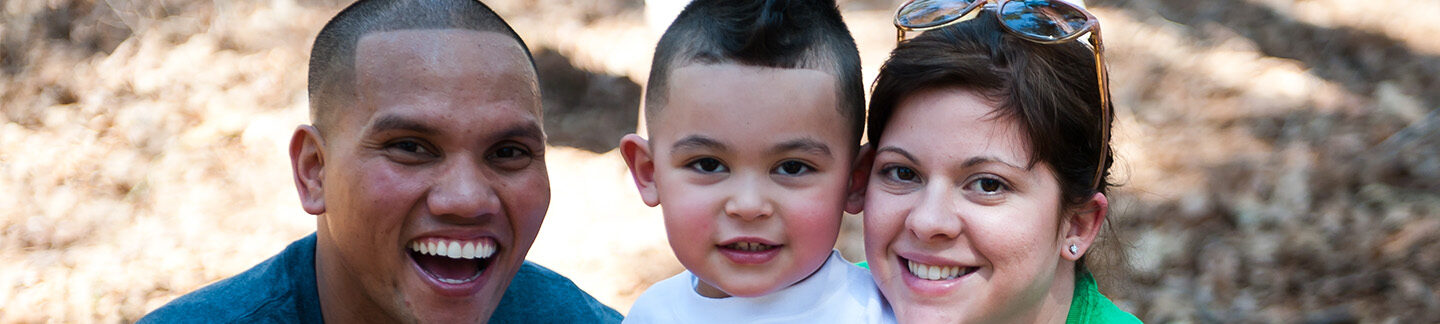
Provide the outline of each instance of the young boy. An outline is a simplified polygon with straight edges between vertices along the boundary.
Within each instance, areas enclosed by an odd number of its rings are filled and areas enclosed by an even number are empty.
[[[661,205],[670,245],[687,271],[655,284],[636,301],[625,321],[637,323],[864,322],[894,321],[867,272],[843,259],[833,248],[844,211],[857,212],[862,208],[867,168],[856,168],[865,105],[857,49],[833,1],[696,1],[686,6],[657,44],[646,95],[648,140],[631,133],[619,145],[646,205]]]

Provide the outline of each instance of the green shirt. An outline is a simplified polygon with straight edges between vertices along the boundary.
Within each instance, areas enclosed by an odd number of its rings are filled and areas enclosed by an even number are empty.
[[[1098,287],[1091,273],[1087,271],[1079,274],[1077,278],[1070,309],[1067,314],[1066,324],[1099,323],[1143,323],[1133,315],[1118,308],[1106,297],[1098,291]],[[858,266],[869,269],[867,262],[859,262]]]
[[[1091,273],[1085,271],[1078,274],[1070,309],[1067,315],[1066,323],[1142,323],[1138,318],[1118,308],[1106,297],[1098,291],[1097,285]]]

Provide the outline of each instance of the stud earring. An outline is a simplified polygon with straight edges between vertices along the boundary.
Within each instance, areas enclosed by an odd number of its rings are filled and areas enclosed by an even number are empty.
[[[1078,250],[1079,250],[1077,246],[1072,244],[1072,245],[1069,246],[1069,252],[1072,254],[1078,255]]]

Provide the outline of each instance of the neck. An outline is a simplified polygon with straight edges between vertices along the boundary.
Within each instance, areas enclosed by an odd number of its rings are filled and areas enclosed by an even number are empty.
[[[1075,273],[1074,264],[1070,262],[1062,262],[1056,271],[1053,281],[1045,299],[1041,302],[1040,309],[1034,323],[1065,323],[1073,300],[1076,278]]]

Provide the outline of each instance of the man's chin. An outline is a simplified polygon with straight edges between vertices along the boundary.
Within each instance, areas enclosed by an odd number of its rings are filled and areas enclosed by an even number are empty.
[[[439,307],[419,309],[414,310],[416,317],[418,323],[482,323],[487,322],[493,313],[495,305],[489,305],[489,308],[484,309],[480,309],[464,307]]]
[[[452,297],[439,295],[427,289],[409,294],[407,310],[419,323],[469,323],[486,322],[497,307],[504,292],[494,293],[487,287],[476,294],[466,297]]]

